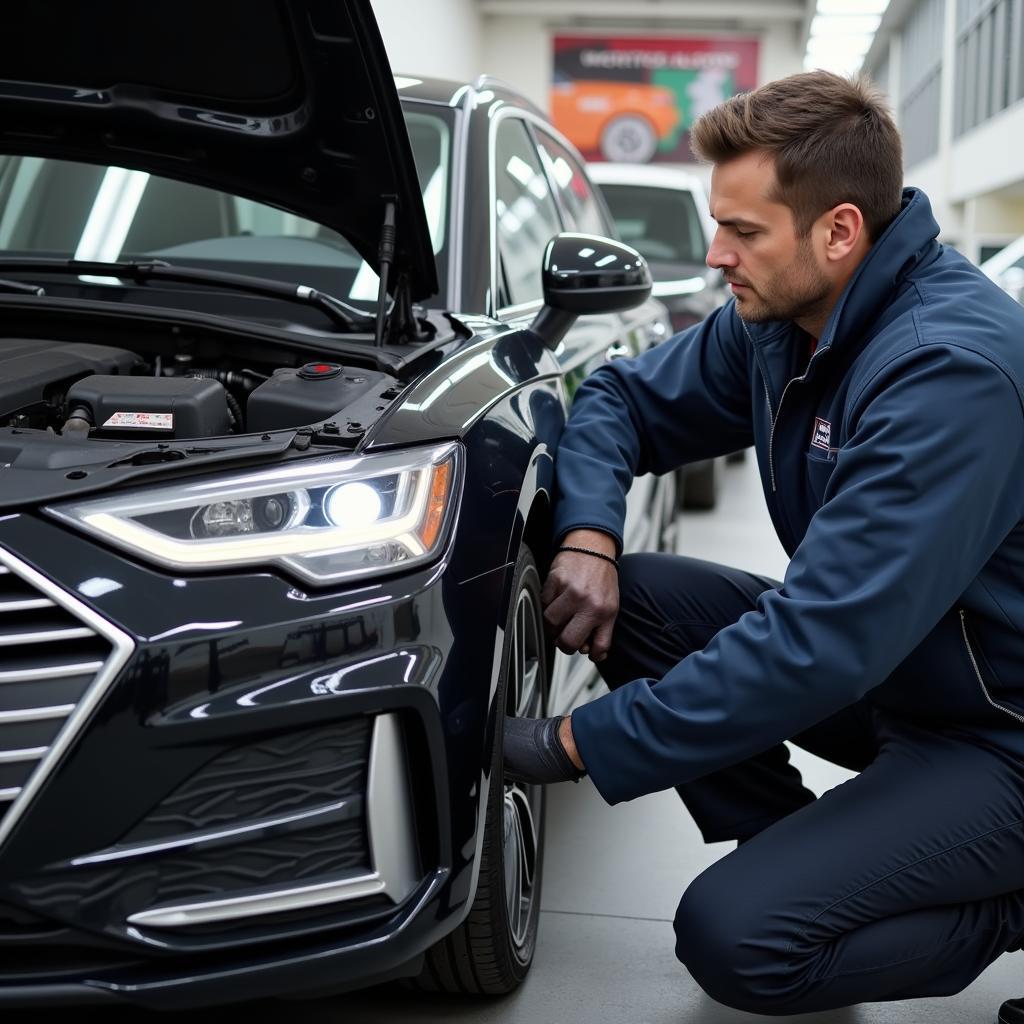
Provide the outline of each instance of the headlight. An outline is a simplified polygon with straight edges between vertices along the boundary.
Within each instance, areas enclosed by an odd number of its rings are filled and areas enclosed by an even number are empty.
[[[144,559],[178,570],[228,568],[260,564],[279,564],[314,584],[413,567],[436,556],[459,499],[461,448],[452,442],[443,446],[376,455],[325,459],[194,482],[187,482],[47,508],[48,513]]]

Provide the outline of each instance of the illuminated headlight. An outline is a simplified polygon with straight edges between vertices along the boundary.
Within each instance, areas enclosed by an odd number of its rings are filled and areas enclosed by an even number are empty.
[[[47,508],[46,512],[137,556],[175,570],[231,568],[275,563],[316,584],[411,567],[429,561],[437,554],[457,505],[460,482],[461,448],[451,442],[443,446],[376,455],[324,459],[193,482],[186,482]]]

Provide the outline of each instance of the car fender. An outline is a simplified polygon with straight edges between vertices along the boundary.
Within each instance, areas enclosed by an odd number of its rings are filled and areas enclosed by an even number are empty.
[[[365,448],[371,451],[456,438],[463,444],[465,469],[456,532],[446,571],[450,587],[460,594],[455,603],[470,608],[477,635],[465,639],[463,652],[450,663],[451,679],[440,684],[450,695],[451,713],[458,713],[464,730],[460,743],[464,758],[479,758],[479,772],[472,772],[477,815],[472,835],[465,826],[452,839],[460,863],[453,866],[451,903],[464,902],[459,918],[469,913],[476,889],[490,779],[488,770],[501,708],[496,703],[504,625],[509,609],[511,570],[524,537],[532,541],[539,564],[546,560],[554,476],[554,455],[566,418],[566,404],[559,362],[531,330],[508,328],[491,321],[492,326],[413,384],[401,401],[376,427]],[[473,679],[487,680],[486,697],[472,685]],[[454,782],[455,789],[467,792],[468,777]]]

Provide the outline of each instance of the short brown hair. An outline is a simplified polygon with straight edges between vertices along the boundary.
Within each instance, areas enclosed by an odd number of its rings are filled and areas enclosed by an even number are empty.
[[[703,115],[691,129],[691,147],[700,159],[719,164],[758,150],[774,158],[777,186],[775,198],[792,209],[798,234],[805,235],[819,216],[844,201],[856,205],[863,215],[870,240],[876,240],[900,210],[903,174],[901,140],[888,107],[880,92],[866,78],[848,79],[820,69],[775,80],[749,93],[735,96]]]

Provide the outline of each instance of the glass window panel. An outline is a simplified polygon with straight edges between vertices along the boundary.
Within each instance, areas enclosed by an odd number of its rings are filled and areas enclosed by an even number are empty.
[[[499,124],[496,135],[495,164],[496,219],[499,249],[504,266],[510,300],[515,305],[541,300],[543,295],[541,271],[544,250],[552,237],[561,231],[561,222],[537,153],[523,120],[508,117]]]
[[[702,265],[706,256],[705,240],[697,209],[692,196],[684,190],[656,187],[606,184],[601,186],[622,241],[638,250],[652,264],[671,264]]]
[[[538,132],[539,147],[556,190],[569,219],[569,226],[576,231],[598,235],[609,235],[610,229],[594,191],[579,162],[567,149],[545,132]]]
[[[377,277],[348,241],[328,227],[250,199],[133,169],[30,157],[0,157],[0,251],[107,261],[153,255],[178,264],[233,270],[312,285],[344,298],[374,304],[377,297]],[[428,302],[444,302],[451,141],[450,116],[406,109],[405,116],[439,274],[441,294]]]

